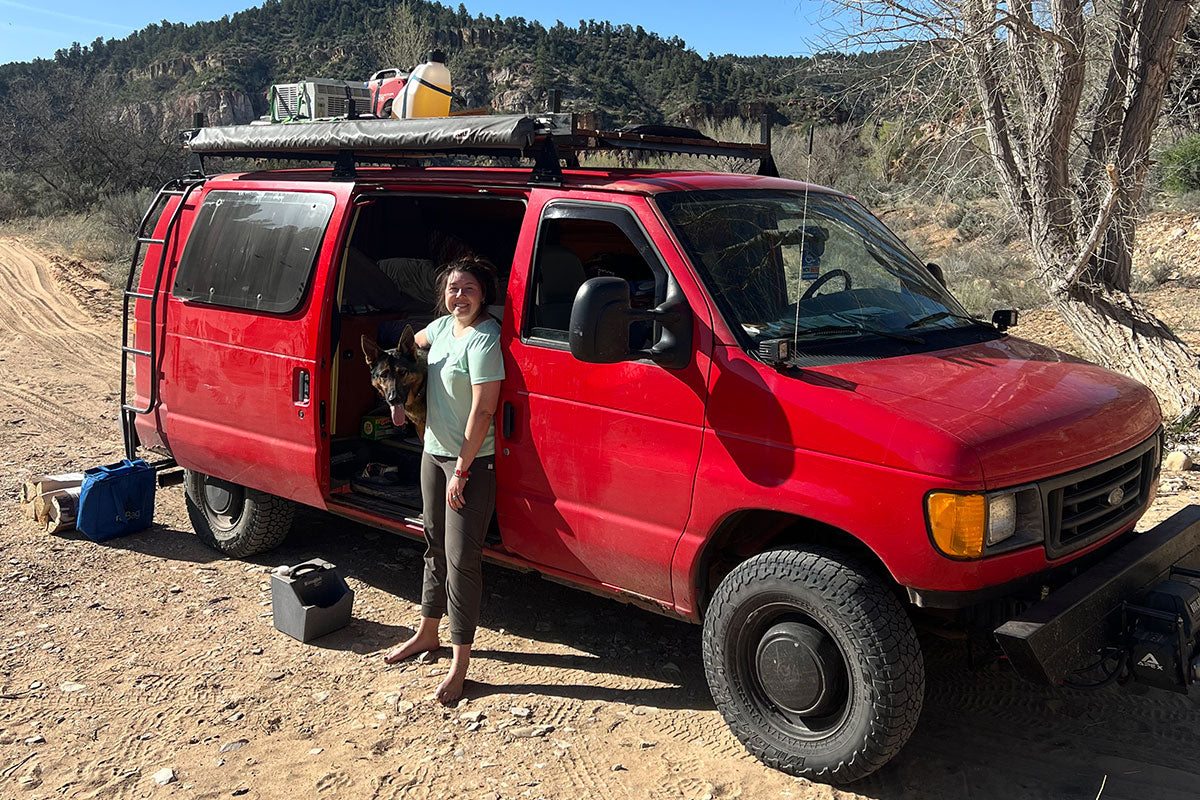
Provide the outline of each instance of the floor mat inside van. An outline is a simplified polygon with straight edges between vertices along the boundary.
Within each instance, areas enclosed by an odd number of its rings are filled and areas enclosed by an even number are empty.
[[[351,481],[351,490],[355,493],[360,493],[399,504],[414,509],[422,509],[422,500],[420,486],[412,484],[403,484],[397,485],[382,481],[369,478],[356,478]]]

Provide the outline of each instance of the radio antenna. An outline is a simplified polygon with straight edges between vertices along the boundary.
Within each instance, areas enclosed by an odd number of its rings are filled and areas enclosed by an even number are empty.
[[[807,161],[804,180],[804,192],[801,229],[800,264],[797,279],[795,314],[793,333],[793,351],[798,347],[799,322],[799,306],[801,295],[801,286],[804,272],[805,254],[807,239],[807,214],[815,127],[815,122],[810,124],[808,132],[807,155]]]

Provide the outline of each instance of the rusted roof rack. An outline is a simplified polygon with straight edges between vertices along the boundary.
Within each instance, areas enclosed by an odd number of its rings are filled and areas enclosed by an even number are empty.
[[[549,113],[537,114],[468,116],[405,120],[385,119],[346,119],[284,124],[258,124],[194,128],[180,132],[184,147],[197,159],[193,167],[203,174],[203,159],[208,156],[242,157],[334,162],[334,177],[353,179],[357,164],[410,164],[418,160],[454,156],[518,157],[534,160],[530,182],[557,183],[562,181],[562,165],[578,167],[579,154],[607,151],[708,156],[759,161],[759,174],[777,175],[769,144],[769,123],[764,122],[762,143],[720,142],[691,129],[660,126],[640,126],[611,131],[580,128],[575,114]]]

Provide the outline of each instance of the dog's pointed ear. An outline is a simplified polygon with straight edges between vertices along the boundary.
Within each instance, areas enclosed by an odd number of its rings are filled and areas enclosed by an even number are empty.
[[[415,334],[411,325],[406,325],[400,337],[397,349],[402,353],[410,355],[415,351]]]
[[[368,367],[373,366],[380,356],[382,352],[375,342],[362,335],[361,338],[361,344]]]

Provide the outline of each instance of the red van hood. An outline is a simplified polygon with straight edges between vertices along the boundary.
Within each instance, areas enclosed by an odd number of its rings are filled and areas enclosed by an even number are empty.
[[[1018,484],[1079,468],[1124,451],[1149,437],[1162,423],[1156,398],[1143,384],[1074,357],[1021,339],[1006,336],[992,341],[935,352],[821,368],[821,372],[857,384],[856,392],[893,408],[899,415],[918,420],[953,435],[976,452],[988,487]]]

